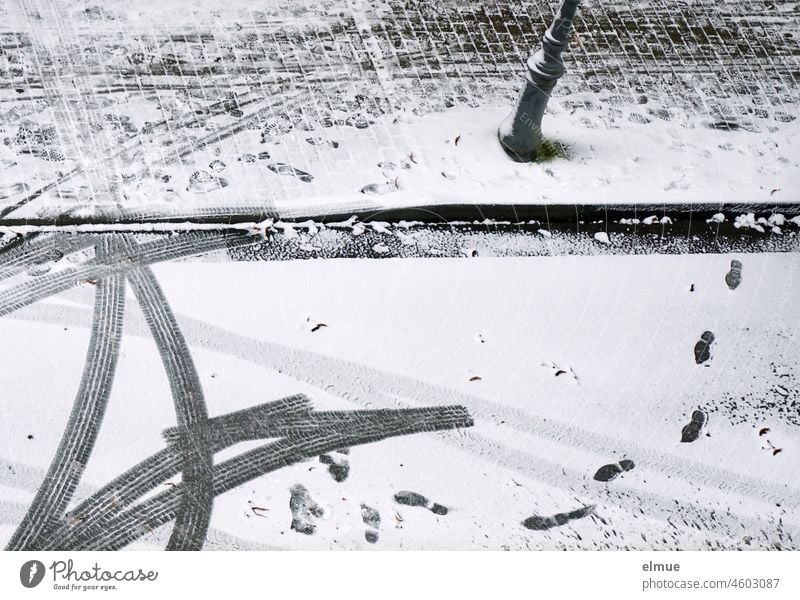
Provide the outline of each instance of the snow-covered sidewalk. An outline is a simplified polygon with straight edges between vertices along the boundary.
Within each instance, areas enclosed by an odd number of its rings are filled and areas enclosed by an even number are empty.
[[[635,3],[587,3],[581,8],[572,45],[564,57],[569,71],[557,87],[543,125],[547,138],[564,150],[547,164],[519,165],[506,159],[495,138],[496,128],[512,104],[522,82],[524,57],[537,45],[554,8],[549,1],[465,5],[461,2],[399,4],[332,1],[323,4],[226,2],[134,2],[114,0],[93,8],[64,3],[2,5],[8,27],[1,77],[0,215],[7,218],[109,217],[143,209],[165,214],[221,215],[249,210],[283,217],[440,203],[545,204],[797,203],[800,178],[800,126],[796,117],[798,98],[793,79],[799,59],[796,1],[773,7],[740,0],[718,3],[712,12],[704,3],[645,0]]]

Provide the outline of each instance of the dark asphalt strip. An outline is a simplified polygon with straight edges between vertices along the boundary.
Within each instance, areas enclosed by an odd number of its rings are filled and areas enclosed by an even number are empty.
[[[396,207],[382,205],[365,197],[347,206],[322,206],[314,204],[279,209],[259,204],[234,206],[216,205],[182,207],[166,210],[162,207],[152,208],[127,208],[115,214],[78,217],[67,214],[54,214],[46,217],[14,218],[0,218],[0,226],[16,227],[114,225],[134,232],[143,225],[170,224],[180,227],[185,224],[226,226],[258,223],[268,218],[293,222],[338,223],[354,217],[360,222],[417,222],[428,225],[442,225],[491,221],[523,225],[534,222],[540,225],[576,232],[591,224],[600,224],[603,228],[612,227],[621,220],[640,219],[656,216],[658,220],[667,217],[675,223],[674,229],[684,235],[705,231],[707,220],[718,214],[724,214],[729,225],[739,215],[752,213],[757,217],[781,214],[787,219],[800,215],[800,201],[776,203],[764,202],[695,203],[585,204],[509,204],[503,203],[425,204]],[[639,222],[637,228],[647,232],[654,228]],[[655,227],[660,229],[660,223],[656,222]]]
[[[123,326],[124,302],[124,278],[117,274],[100,281],[96,289],[92,329],[83,375],[70,417],[52,463],[23,520],[7,545],[7,550],[31,550],[38,549],[43,538],[53,526],[59,522],[77,486],[92,452],[109,399],[118,358]],[[111,239],[103,236],[98,245],[98,254],[104,258],[111,249]]]

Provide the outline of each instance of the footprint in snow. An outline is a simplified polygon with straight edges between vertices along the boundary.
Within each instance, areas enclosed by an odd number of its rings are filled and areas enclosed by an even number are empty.
[[[696,441],[699,437],[701,430],[706,421],[706,416],[704,412],[700,410],[693,411],[691,419],[689,423],[683,427],[682,431],[681,442],[684,443],[690,443]]]
[[[301,484],[295,484],[290,491],[290,496],[289,505],[292,516],[291,529],[307,535],[312,535],[316,529],[316,518],[324,517],[324,509],[311,496],[307,489]]]
[[[27,274],[33,277],[42,275],[48,273],[57,261],[58,261],[65,255],[57,249],[50,249],[43,258],[32,264],[26,269]]]
[[[369,543],[374,544],[378,542],[381,519],[379,511],[367,505],[362,503],[361,506],[361,513],[363,522],[366,525],[365,538]]]
[[[702,364],[710,359],[710,345],[714,342],[715,338],[714,334],[710,331],[706,331],[702,333],[700,339],[696,344],[694,348],[694,353],[696,364]]]
[[[396,493],[394,496],[395,501],[399,504],[414,507],[423,507],[438,515],[445,515],[449,512],[448,508],[440,504],[432,502],[424,496],[418,493],[411,491],[402,490]]]
[[[313,176],[310,174],[295,168],[285,163],[271,163],[266,166],[276,174],[283,175],[292,176],[297,178],[304,182],[309,183],[313,181]]]
[[[348,118],[340,124],[360,129],[364,129],[375,123],[363,116],[356,115]]]
[[[344,448],[334,452],[326,453],[319,456],[320,463],[328,465],[328,471],[335,482],[343,482],[349,476],[350,466],[348,457],[350,450],[349,448]]]
[[[590,505],[565,513],[560,513],[550,516],[544,516],[534,515],[526,519],[522,523],[527,529],[541,531],[564,525],[573,520],[580,519],[595,513],[595,505]]]
[[[306,138],[306,142],[312,145],[317,146],[321,146],[325,145],[335,149],[339,147],[339,143],[335,141],[326,139],[319,137],[310,137]]]
[[[229,186],[228,182],[225,178],[212,174],[205,170],[195,171],[190,177],[187,191],[195,193],[206,193]]]
[[[382,195],[394,192],[398,190],[398,185],[393,181],[390,182],[369,184],[361,188],[360,193],[367,195]]]
[[[742,274],[742,263],[738,260],[731,260],[730,269],[725,277],[725,281],[730,290],[734,290],[741,284]]]
[[[628,459],[624,459],[615,464],[608,464],[603,466],[598,469],[593,478],[597,481],[603,482],[607,482],[611,481],[624,472],[632,470],[635,466],[634,462]]]

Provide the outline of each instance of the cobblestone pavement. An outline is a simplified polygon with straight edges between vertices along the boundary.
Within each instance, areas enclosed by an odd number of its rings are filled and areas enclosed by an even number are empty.
[[[208,169],[193,170],[185,189],[199,193],[231,184],[235,176],[219,174],[232,162],[254,164],[269,159],[270,149],[288,135],[300,133],[307,143],[291,151],[315,162],[318,170],[358,170],[360,159],[318,132],[361,130],[360,137],[379,148],[400,151],[401,142],[386,125],[399,118],[464,107],[509,105],[518,91],[524,58],[537,43],[556,6],[546,1],[441,2],[333,0],[312,3],[219,1],[175,2],[112,0],[96,4],[82,0],[5,0],[0,3],[0,131],[4,142],[0,159],[0,216],[19,215],[23,207],[53,204],[78,212],[126,204],[132,184],[143,193],[170,194],[170,164],[192,165],[204,152],[212,158]],[[780,144],[781,128],[796,118],[800,64],[800,1],[617,0],[585,3],[580,10],[571,47],[565,57],[568,73],[557,88],[553,109],[568,112],[589,130],[668,121],[677,128],[739,130],[768,135]],[[269,190],[259,194],[259,204],[297,193],[297,181],[312,176],[283,162],[269,164]],[[220,150],[225,140],[237,140],[234,150]]]

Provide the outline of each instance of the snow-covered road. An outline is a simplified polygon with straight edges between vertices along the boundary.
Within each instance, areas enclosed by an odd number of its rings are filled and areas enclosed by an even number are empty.
[[[426,433],[384,441],[268,473],[216,498],[207,548],[372,548],[365,533],[377,533],[377,548],[673,548],[796,548],[800,527],[798,384],[797,307],[800,261],[796,253],[749,255],[608,256],[260,262],[197,261],[162,264],[152,268],[189,345],[212,417],[297,393],[306,393],[317,410],[343,410],[461,405],[473,416],[475,426],[450,433]],[[2,317],[1,377],[5,383],[1,477],[3,536],[9,538],[55,451],[66,421],[86,348],[96,285],[90,282]],[[168,385],[146,325],[131,295],[109,408],[75,501],[165,446],[160,431],[175,424]],[[301,484],[304,502],[322,506],[309,535],[293,530],[289,498]],[[449,509],[444,516],[395,494],[410,490]],[[607,483],[593,479],[600,468],[627,460],[619,475]],[[162,546],[169,531],[160,530],[142,535],[137,547]],[[703,414],[696,435],[681,443],[696,410]],[[218,462],[254,445],[250,441],[217,454]]]

